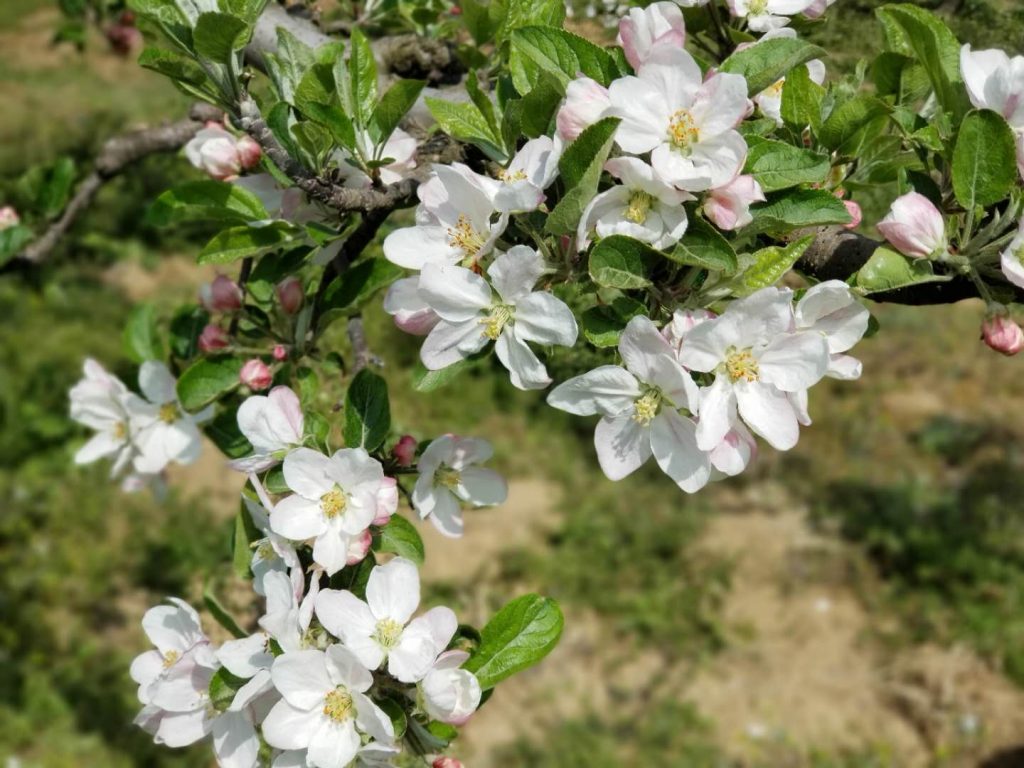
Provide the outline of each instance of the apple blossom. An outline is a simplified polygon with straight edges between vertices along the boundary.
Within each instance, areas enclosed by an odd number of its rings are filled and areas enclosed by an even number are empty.
[[[323,651],[311,649],[285,653],[275,659],[271,672],[274,685],[283,697],[268,714],[261,728],[268,745],[286,750],[307,749],[307,761],[317,768],[344,768],[355,758],[361,745],[361,734],[365,734],[373,740],[390,744],[395,737],[391,720],[366,694],[373,683],[373,676],[346,647],[336,644]]]
[[[239,381],[253,391],[261,391],[267,389],[273,383],[273,375],[270,369],[263,361],[258,358],[252,358],[244,363],[239,374]]]
[[[440,320],[439,316],[428,306],[419,293],[420,275],[397,280],[391,284],[383,302],[383,309],[394,317],[395,325],[402,330],[413,335],[425,336],[435,327]]]
[[[216,122],[210,122],[185,145],[185,154],[190,163],[215,179],[225,181],[237,176],[242,170],[252,167],[260,161],[261,151],[258,144],[249,137],[238,139]]]
[[[738,175],[724,185],[711,190],[705,200],[703,211],[706,215],[718,228],[729,231],[739,229],[749,224],[754,220],[749,207],[756,202],[764,202],[766,198],[760,185],[752,175]]]
[[[242,500],[256,529],[264,536],[252,542],[251,546],[253,550],[250,566],[253,576],[254,591],[260,595],[265,595],[263,587],[265,575],[273,571],[278,571],[289,575],[294,593],[300,597],[304,590],[304,580],[301,562],[295,548],[290,541],[275,533],[270,527],[270,511],[273,506],[257,476],[251,473],[249,479],[256,491],[260,501],[257,503],[243,494]]]
[[[811,19],[818,19],[826,12],[828,8],[836,2],[836,0],[813,0],[812,4],[803,11],[804,16]]]
[[[636,70],[644,63],[655,48],[663,45],[681,48],[685,45],[685,22],[678,5],[672,2],[663,1],[654,3],[644,8],[631,8],[626,16],[620,19],[617,42],[622,47],[628,62]]]
[[[709,457],[712,467],[712,480],[735,476],[741,474],[757,456],[757,445],[753,436],[742,423],[737,422],[729,431],[718,445],[709,452]]]
[[[677,356],[687,333],[699,324],[717,316],[714,312],[704,309],[687,310],[677,309],[673,314],[672,319],[662,328],[661,333],[671,348],[673,353]]]
[[[465,268],[451,265],[428,263],[420,274],[419,292],[422,299],[441,319],[428,335],[421,349],[421,360],[429,370],[440,370],[479,351],[493,340],[499,361],[509,370],[512,384],[520,389],[540,389],[551,383],[545,367],[526,342],[572,347],[576,342],[578,328],[570,308],[550,293],[532,290],[545,268],[542,257],[528,246],[515,246],[506,253],[499,255],[488,269],[494,290],[484,278]]]
[[[666,248],[678,242],[685,232],[688,224],[686,211],[682,204],[694,198],[688,193],[678,190],[661,179],[653,168],[638,158],[618,157],[606,162],[605,170],[623,182],[595,196],[587,206],[581,217],[577,234],[577,248],[582,251],[589,246],[589,233],[593,228],[599,237],[614,235],[626,235],[649,243],[656,249]]]
[[[870,313],[855,297],[847,284],[839,280],[830,280],[816,285],[809,289],[794,307],[795,330],[818,332],[826,338],[829,350],[829,365],[826,375],[833,378],[848,380],[859,378],[863,367],[858,360],[844,353],[851,349],[862,339],[868,328]]]
[[[570,82],[566,88],[566,97],[556,116],[557,133],[564,141],[571,141],[577,138],[585,129],[608,115],[612,105],[608,89],[588,77],[580,76]]]
[[[416,683],[423,679],[456,632],[458,623],[454,613],[447,607],[434,607],[418,618],[411,619],[420,602],[419,575],[415,565],[407,559],[396,557],[385,565],[373,567],[366,586],[366,602],[346,590],[322,590],[316,600],[315,612],[323,627],[341,640],[346,648],[369,670],[377,670],[386,660],[388,673],[402,683]]]
[[[1019,225],[1017,234],[1007,248],[1001,252],[1001,268],[1004,276],[1009,282],[1024,289],[1024,218],[1022,218]]]
[[[397,511],[399,502],[399,491],[396,478],[385,476],[377,493],[377,501],[376,512],[372,524],[376,526],[384,526]]]
[[[910,192],[898,198],[892,203],[889,213],[877,226],[885,238],[898,250],[905,255],[914,258],[931,258],[945,252],[948,246],[945,231],[945,224],[942,214],[928,198],[916,192]]]
[[[406,467],[411,467],[414,463],[418,442],[410,435],[402,435],[392,449],[392,454],[395,458],[399,466]]]
[[[705,81],[700,68],[688,52],[672,47],[658,47],[640,68],[637,75],[620,78],[612,83],[609,90],[614,115],[622,118],[615,139],[622,150],[631,154],[651,153],[651,164],[666,181],[681,189],[696,192],[721,186],[737,175],[743,166],[747,150],[746,142],[735,128],[747,111],[747,87],[743,76],[718,72]]]
[[[990,348],[1007,356],[1014,356],[1024,350],[1024,330],[1006,314],[995,314],[985,320],[982,326],[982,339]]]
[[[304,432],[304,417],[298,396],[288,386],[273,387],[266,396],[256,395],[248,397],[239,408],[236,416],[239,429],[253,447],[254,453],[250,456],[232,461],[231,466],[235,469],[248,472],[265,470],[279,462],[290,448],[302,443]]]
[[[293,315],[297,313],[301,307],[304,299],[304,291],[302,281],[292,275],[278,283],[275,287],[275,292],[278,302],[285,313],[289,315]]]
[[[960,58],[961,72],[971,102],[977,109],[989,109],[1001,114],[1016,131],[1024,131],[1024,56],[1009,57],[1005,52],[995,49],[974,51],[969,44],[962,46]]]
[[[308,646],[308,632],[312,618],[313,607],[319,590],[319,572],[315,571],[310,581],[310,589],[306,596],[302,597],[302,584],[298,585],[279,570],[266,571],[262,578],[261,591],[266,597],[266,613],[258,619],[258,625],[286,652],[301,650]],[[298,573],[301,580],[301,568]]]
[[[745,18],[750,29],[755,32],[766,32],[788,25],[791,20],[787,17],[803,13],[814,4],[816,0],[726,0],[733,17]]]
[[[236,144],[239,160],[242,169],[247,170],[253,168],[260,162],[262,155],[262,149],[259,143],[254,139],[246,134],[237,139]]]
[[[682,408],[694,413],[698,412],[699,394],[693,379],[678,363],[673,349],[648,317],[638,316],[630,320],[620,338],[618,349],[626,367],[605,365],[560,384],[548,395],[547,402],[554,407],[580,416],[601,415],[594,438],[599,463],[606,476],[613,481],[621,480],[635,471],[653,455],[662,470],[685,492],[692,493],[703,487],[709,479],[710,466],[707,454],[698,447],[695,434],[697,428],[692,419],[679,413]]]
[[[201,305],[210,312],[219,313],[228,313],[236,311],[242,307],[243,299],[242,291],[236,282],[224,275],[217,275],[211,283],[204,284],[200,287],[199,298]]]
[[[464,725],[480,705],[481,689],[479,682],[473,673],[460,668],[470,656],[466,651],[452,650],[441,654],[419,684],[419,692],[423,707],[432,719],[458,726]]]
[[[274,360],[282,362],[288,359],[289,354],[288,347],[282,344],[275,344],[271,353]]]
[[[119,474],[132,458],[134,450],[131,440],[131,405],[137,401],[118,378],[109,373],[95,360],[87,359],[83,365],[83,378],[69,391],[70,415],[73,420],[96,431],[95,435],[78,450],[74,459],[76,464],[87,464],[103,458],[113,457],[112,476]]]
[[[464,165],[454,162],[451,166],[434,165],[432,177],[417,189],[420,202],[416,210],[416,226],[395,230],[383,241],[384,256],[399,266],[420,270],[428,263],[473,264],[490,252],[507,225],[507,214],[494,221],[494,180],[478,175]]]
[[[499,174],[498,183],[493,186],[494,208],[501,213],[526,212],[536,210],[543,202],[545,198],[544,191],[554,180],[558,173],[558,163],[562,149],[560,141],[544,136],[527,141],[505,168]]]
[[[493,447],[486,440],[445,435],[431,442],[421,455],[417,467],[419,474],[412,495],[412,505],[422,518],[428,518],[443,535],[460,538],[464,529],[460,501],[476,506],[494,506],[504,502],[508,492],[507,484],[497,472],[477,466],[493,456]]]
[[[431,768],[464,768],[463,763],[458,759],[446,756],[435,759],[431,765]]]
[[[195,610],[184,601],[177,598],[168,598],[169,605],[154,606],[145,612],[141,626],[155,649],[142,653],[133,660],[130,669],[131,678],[139,685],[138,698],[142,704],[158,702],[163,708],[180,702],[182,691],[178,690],[184,677],[170,678],[171,670],[181,663],[184,669],[190,670],[195,666],[209,668],[211,672],[216,669],[217,663],[209,640],[202,629],[199,617]],[[187,700],[189,690],[183,691]]]
[[[792,291],[769,287],[732,303],[721,316],[698,325],[687,334],[679,352],[679,360],[690,370],[715,374],[713,385],[703,388],[696,436],[698,445],[706,451],[715,448],[735,424],[738,415],[755,432],[779,450],[788,450],[796,444],[799,433],[797,417],[787,395],[807,389],[824,377],[829,365],[829,346],[820,332],[790,332],[793,322]]]
[[[332,575],[345,566],[352,538],[360,535],[370,526],[377,514],[378,496],[384,476],[383,467],[362,448],[341,449],[329,457],[307,448],[298,448],[285,457],[283,466],[285,482],[294,493],[276,504],[270,515],[271,528],[276,533],[294,541],[313,539],[313,560],[325,568],[328,575]]]
[[[0,207],[0,232],[20,224],[20,217],[16,209],[11,206]]]
[[[139,369],[139,388],[148,403],[134,397],[131,412],[131,429],[138,452],[133,463],[135,470],[143,474],[155,474],[160,472],[171,462],[190,464],[198,458],[202,449],[202,440],[199,425],[209,420],[214,412],[211,405],[195,414],[187,412],[178,399],[175,380],[166,365],[158,361],[145,361]]]
[[[381,149],[376,158],[372,141],[367,133],[361,132],[357,138],[360,142],[366,159],[391,159],[389,163],[377,169],[380,182],[385,185],[399,182],[416,168],[416,155],[418,143],[416,138],[400,128],[396,128]],[[336,154],[339,174],[343,180],[344,186],[352,188],[368,188],[374,185],[373,179],[350,161],[351,155],[343,149]]]
[[[863,216],[862,210],[859,204],[851,200],[842,200],[851,218],[851,222],[843,226],[846,227],[844,228],[853,230],[860,226],[862,222]]]
[[[198,341],[198,347],[201,352],[208,353],[227,348],[230,344],[230,338],[225,330],[216,324],[207,324],[199,336]]]

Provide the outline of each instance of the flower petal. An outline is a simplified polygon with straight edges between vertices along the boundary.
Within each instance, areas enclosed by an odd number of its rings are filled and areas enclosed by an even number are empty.
[[[739,414],[752,431],[764,438],[768,443],[778,450],[788,450],[795,446],[799,437],[799,426],[796,415],[786,394],[772,385],[759,382],[748,382],[740,380],[734,387]]]
[[[650,440],[651,449],[662,471],[667,475],[685,492],[694,493],[706,485],[710,476],[710,462],[708,454],[698,448],[696,440],[696,426],[692,420],[684,418],[676,411],[663,408],[651,423]]]
[[[615,416],[631,410],[634,402],[641,394],[640,386],[635,376],[623,368],[617,366],[605,365],[562,383],[553,389],[547,397],[547,403],[553,407],[573,414],[582,416],[600,414],[607,416]]]
[[[508,369],[513,386],[522,390],[544,389],[552,382],[544,365],[526,343],[516,338],[511,329],[506,329],[498,338],[495,345],[495,352],[501,363]]]
[[[367,602],[372,613],[378,620],[389,618],[403,625],[407,623],[419,605],[420,599],[420,582],[417,568],[412,562],[404,558],[396,557],[383,566],[377,566],[372,570],[366,588]]]
[[[614,418],[602,417],[595,430],[594,442],[601,468],[609,479],[615,481],[623,479],[644,464],[651,455],[651,448],[649,428],[641,425],[629,415],[622,415]]]

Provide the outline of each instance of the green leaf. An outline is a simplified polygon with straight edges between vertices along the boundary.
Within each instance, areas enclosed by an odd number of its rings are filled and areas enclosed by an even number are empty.
[[[289,493],[291,490],[284,479],[283,470],[283,466],[278,466],[269,470],[263,478],[263,484],[268,493],[277,495]]]
[[[496,36],[498,42],[504,41],[516,29],[531,26],[561,28],[567,13],[563,0],[492,0],[491,5],[492,18],[497,18],[501,24]]]
[[[749,151],[744,173],[753,174],[765,192],[772,192],[803,184],[822,183],[826,178],[831,167],[829,157],[784,142],[753,137],[748,140]]]
[[[314,117],[310,110],[310,105],[338,105],[334,77],[331,66],[326,64],[314,64],[306,70],[294,91],[294,105],[301,113]]]
[[[251,28],[243,19],[229,14],[208,12],[200,14],[193,30],[193,43],[195,51],[198,56],[220,64],[230,64],[235,51],[242,49],[248,41]]]
[[[233,550],[232,565],[235,573],[240,579],[247,580],[252,579],[251,565],[253,554],[252,544],[263,537],[260,531],[255,527],[244,499],[235,517],[233,536]]]
[[[172,354],[181,359],[190,359],[196,355],[198,348],[198,341],[203,329],[209,321],[209,314],[203,308],[192,305],[187,305],[177,310],[170,323],[170,345]]]
[[[18,224],[7,228],[0,231],[0,267],[12,258],[19,254],[25,246],[29,244],[34,238],[34,232],[26,226]]]
[[[235,459],[250,455],[253,451],[253,447],[239,429],[237,422],[237,408],[226,408],[218,412],[213,419],[204,425],[203,430],[206,435],[228,459]]]
[[[388,523],[381,528],[373,547],[376,551],[393,553],[409,560],[418,565],[422,565],[425,556],[424,545],[421,537],[415,526],[403,517],[396,514],[392,516]]]
[[[868,294],[896,290],[918,284],[932,282],[948,282],[952,277],[934,274],[931,262],[923,259],[912,260],[897,252],[885,247],[879,247],[857,273],[856,284],[861,293]]]
[[[748,95],[752,97],[760,93],[787,75],[793,69],[813,59],[826,57],[826,51],[803,40],[792,38],[777,38],[769,40],[763,40],[749,47],[734,53],[726,59],[720,67],[720,71],[744,76],[748,86]]]
[[[972,210],[977,206],[990,206],[1004,199],[1016,182],[1018,177],[1015,138],[1012,130],[1002,116],[990,110],[970,111],[961,125],[954,151],[952,167],[952,179],[954,192],[958,201],[968,210]]]
[[[53,167],[49,169],[45,180],[40,189],[37,199],[37,204],[43,214],[48,218],[53,218],[60,214],[64,209],[70,196],[76,173],[76,167],[73,158],[65,156],[58,159]]]
[[[161,49],[151,47],[147,47],[139,57],[138,64],[142,67],[158,73],[174,81],[195,87],[204,85],[208,79],[206,74],[199,65],[184,55]]]
[[[494,159],[508,159],[502,147],[503,140],[494,134],[486,118],[475,104],[453,102],[428,97],[424,100],[429,110],[443,131],[453,138],[478,145]]]
[[[818,138],[824,146],[834,150],[840,150],[860,131],[879,118],[889,113],[890,107],[880,100],[871,96],[861,95],[844,102],[834,109],[817,131]]]
[[[372,122],[378,133],[377,142],[385,143],[417,100],[425,85],[425,81],[413,80],[398,80],[386,91],[373,111]]]
[[[390,429],[390,409],[387,385],[383,378],[368,369],[363,368],[353,379],[346,394],[343,434],[346,446],[352,448],[361,447],[371,453],[381,446],[386,438]]]
[[[246,222],[269,219],[269,215],[259,198],[241,186],[219,181],[205,180],[185,183],[161,194],[147,212],[147,222],[155,226],[166,226],[184,221]]]
[[[475,360],[465,359],[439,370],[427,370],[421,362],[417,361],[413,371],[413,388],[419,392],[431,392],[444,387],[449,384],[461,374],[473,366]]]
[[[631,318],[647,312],[644,304],[627,296],[619,296],[609,304],[592,307],[584,312],[581,317],[581,327],[585,336],[590,343],[599,348],[616,347],[622,332]]]
[[[161,360],[164,356],[164,345],[158,330],[156,312],[154,306],[149,303],[136,305],[130,314],[123,333],[123,343],[126,355],[134,362],[141,363],[150,360]]]
[[[384,713],[388,716],[392,724],[395,739],[399,741],[403,738],[406,732],[408,724],[408,718],[404,709],[398,702],[389,697],[384,697],[376,700],[376,702]]]
[[[187,368],[181,375],[177,383],[177,394],[182,406],[188,411],[193,412],[198,411],[239,386],[239,376],[244,360],[227,355],[220,355],[200,359]]]
[[[785,123],[799,130],[809,126],[816,131],[821,121],[821,109],[826,89],[811,80],[809,70],[805,67],[796,67],[788,74],[785,81],[782,94],[781,115]]]
[[[651,286],[649,276],[652,269],[662,255],[646,244],[629,237],[618,235],[613,235],[599,241],[591,252],[589,260],[589,273],[594,282],[601,286],[626,290],[644,288]]]
[[[294,94],[305,72],[313,66],[315,62],[312,49],[284,27],[277,27],[277,48],[274,54],[265,54],[264,58],[269,75],[273,81],[279,97],[283,101],[294,104]]]
[[[795,264],[814,239],[812,234],[784,247],[770,246],[753,254],[753,264],[731,282],[735,294],[741,296],[749,295],[763,288],[776,284]]]
[[[236,694],[248,680],[232,675],[225,667],[221,667],[212,675],[208,689],[210,703],[216,712],[224,712],[229,708]]]
[[[716,228],[700,218],[694,218],[690,223],[684,236],[668,256],[670,260],[685,265],[699,267],[714,272],[720,272],[727,275],[735,273],[738,268],[737,256],[732,246]]]
[[[203,600],[207,609],[213,617],[219,624],[236,638],[244,638],[250,635],[240,627],[237,622],[218,600],[212,590],[212,586],[209,582],[204,586],[203,596]]]
[[[198,257],[198,264],[227,264],[246,257],[257,256],[282,247],[294,241],[301,236],[302,231],[283,221],[276,221],[266,226],[252,227],[245,225],[228,228],[215,235],[204,247]]]
[[[608,52],[583,38],[561,29],[550,27],[532,26],[515,29],[511,34],[512,52],[533,63],[534,67],[528,68],[519,67],[519,73],[513,70],[516,88],[523,94],[528,93],[537,81],[536,70],[552,74],[564,89],[580,72],[606,86],[618,75],[617,67]]]
[[[744,231],[750,233],[770,232],[783,234],[800,228],[832,224],[847,224],[852,220],[843,202],[825,190],[807,189],[799,188],[782,192],[770,197],[768,202],[752,206],[751,211],[754,220]]]
[[[528,594],[511,601],[496,614],[481,631],[481,643],[462,668],[475,674],[483,691],[492,688],[498,683],[516,673],[537,663],[553,649],[561,636],[564,620],[561,610],[555,601],[535,594]]]
[[[614,141],[614,135],[619,123],[619,118],[609,117],[601,120],[585,129],[572,144],[567,147],[559,161],[559,174],[566,193],[551,212],[545,225],[546,231],[555,234],[575,234],[584,210],[597,193],[602,171]]]
[[[328,286],[321,300],[321,315],[318,329],[323,329],[336,320],[356,313],[380,290],[404,275],[403,269],[382,258],[371,258],[358,263],[344,272]]]
[[[334,68],[336,84],[341,89],[342,103],[346,105],[349,115],[355,118],[355,122],[362,127],[369,127],[377,100],[377,69],[372,50],[366,37],[359,28],[355,27],[352,31],[350,39],[348,66],[349,89],[347,93],[350,100],[347,105],[345,100],[346,89],[342,87],[344,78],[339,76],[338,67]]]

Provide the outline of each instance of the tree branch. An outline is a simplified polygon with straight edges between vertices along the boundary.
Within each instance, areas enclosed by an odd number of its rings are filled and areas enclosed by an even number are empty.
[[[131,165],[152,154],[177,151],[189,141],[208,120],[218,120],[223,116],[219,109],[204,104],[195,104],[188,118],[172,123],[127,133],[107,140],[96,158],[93,170],[80,183],[62,213],[39,238],[31,242],[17,258],[28,263],[40,263],[45,260],[81,214],[89,207],[98,192],[106,182],[120,174]]]

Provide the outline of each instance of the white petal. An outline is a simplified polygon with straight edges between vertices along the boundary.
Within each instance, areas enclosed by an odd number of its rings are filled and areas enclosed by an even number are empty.
[[[784,391],[791,392],[806,389],[815,384],[823,377],[828,368],[829,360],[828,345],[823,336],[816,332],[803,332],[779,337],[770,344],[758,358],[758,364],[762,379]]]
[[[551,406],[576,415],[588,415],[601,414],[607,416],[616,416],[632,409],[633,403],[642,394],[636,377],[622,367],[607,365],[595,369],[585,374],[573,378],[555,387],[548,395],[547,402]]]
[[[388,260],[401,267],[418,270],[431,263],[443,263],[454,264],[462,258],[462,250],[452,246],[446,227],[434,225],[411,227],[395,230],[386,237],[383,244],[383,252]]]
[[[310,740],[307,756],[308,761],[317,768],[345,768],[355,757],[361,744],[352,719],[338,723],[325,716],[321,716]]]
[[[386,744],[393,742],[395,738],[394,728],[390,717],[369,698],[361,693],[354,693],[353,698],[356,708],[356,722],[360,729],[378,742],[382,742]]]
[[[718,375],[710,387],[703,387],[699,413],[700,417],[696,434],[698,444],[702,450],[712,450],[720,444],[736,421],[737,407],[735,393],[727,375]]]
[[[245,714],[236,712],[225,712],[212,721],[212,732],[214,751],[220,768],[257,768],[260,742],[253,725]]]
[[[524,342],[517,339],[511,329],[505,329],[498,338],[495,347],[496,354],[501,363],[508,369],[513,386],[521,390],[542,389],[548,386],[552,382],[544,365]]]
[[[741,380],[734,386],[739,414],[751,430],[762,437],[777,450],[788,450],[795,446],[799,437],[799,427],[795,412],[786,394],[771,385],[758,382],[747,382]]]
[[[673,357],[673,350],[654,324],[649,318],[643,315],[638,315],[630,320],[620,338],[618,348],[627,369],[642,381],[652,383],[652,363],[661,355]]]
[[[301,541],[321,535],[327,528],[327,523],[322,511],[320,502],[308,500],[295,494],[285,498],[276,504],[270,516],[271,529],[276,533],[293,541]]]
[[[177,397],[174,378],[165,364],[161,362],[152,360],[142,363],[139,372],[139,386],[142,393],[151,403],[158,405],[177,401]]]
[[[268,636],[261,632],[244,638],[224,642],[216,652],[217,658],[231,674],[244,679],[251,678],[258,670],[270,668],[274,658],[268,650]]]
[[[164,713],[160,719],[158,728],[155,734],[155,742],[173,748],[177,748],[190,745],[205,737],[211,730],[211,722],[205,709],[186,713]]]
[[[698,448],[696,440],[696,426],[692,420],[684,418],[676,411],[663,408],[651,423],[650,440],[652,451],[661,469],[683,490],[688,493],[694,493],[705,486],[710,476],[710,463],[708,454]]]
[[[412,562],[404,558],[396,557],[385,565],[375,567],[371,573],[366,588],[367,602],[374,616],[379,619],[390,618],[403,625],[407,623],[418,606],[420,599],[420,584],[418,570]]]
[[[566,304],[551,294],[543,292],[534,292],[520,299],[516,306],[514,326],[516,336],[524,341],[533,341],[539,343],[571,347],[575,344],[578,333],[578,327],[572,312]]]
[[[505,303],[517,304],[518,300],[528,295],[543,273],[545,268],[543,259],[536,250],[524,245],[516,245],[507,252],[499,255],[487,271],[494,288]]]
[[[623,479],[644,464],[651,455],[650,433],[648,427],[642,426],[629,415],[623,415],[614,418],[604,417],[600,420],[595,430],[594,442],[601,468],[609,479],[615,481]]]
[[[492,302],[492,292],[485,279],[465,268],[449,265],[427,264],[421,273],[418,290],[420,297],[444,320],[454,323],[461,323],[477,317],[483,311],[489,308]]]
[[[483,334],[481,326],[476,320],[459,323],[451,323],[442,320],[432,329],[421,347],[420,354],[421,361],[430,370],[440,370],[467,358],[484,348],[491,341]]]
[[[349,649],[340,644],[335,644],[328,647],[326,654],[327,669],[334,685],[342,685],[354,692],[363,693],[373,685],[373,678],[370,672]]]
[[[276,703],[262,723],[261,730],[264,738],[270,746],[280,749],[306,749],[322,715],[318,709],[298,709],[283,699]]]
[[[325,531],[316,537],[313,547],[313,560],[324,568],[328,576],[332,576],[347,565],[349,547],[351,543],[351,536],[341,528],[340,522],[336,519],[329,522]]]
[[[485,468],[472,466],[464,469],[459,473],[459,483],[456,487],[455,492],[463,501],[478,506],[491,506],[503,503],[507,499],[508,489],[506,481],[498,472]]]
[[[316,597],[315,612],[322,625],[332,634],[346,641],[350,638],[361,636],[369,637],[375,632],[376,620],[368,605],[349,591],[325,589]]]
[[[287,455],[282,463],[285,482],[291,490],[309,500],[319,500],[321,496],[334,488],[335,483],[331,475],[331,460],[321,453],[308,448],[298,448]]]
[[[274,661],[271,672],[274,685],[288,703],[297,708],[307,710],[318,706],[326,693],[336,686],[327,674],[325,653],[321,650],[301,650],[278,656]],[[280,748],[300,748],[285,745]]]

